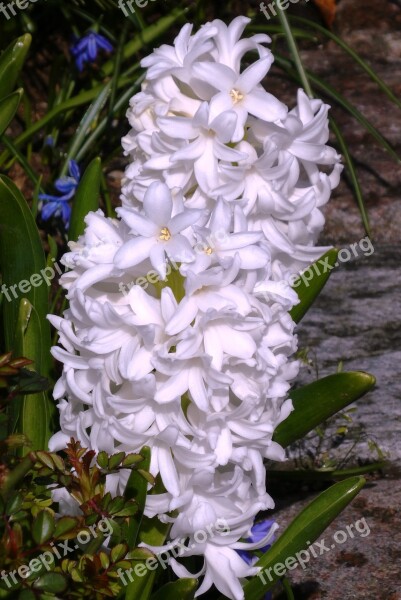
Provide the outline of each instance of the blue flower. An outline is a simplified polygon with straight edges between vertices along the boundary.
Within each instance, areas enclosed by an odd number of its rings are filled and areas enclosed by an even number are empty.
[[[275,524],[275,521],[267,519],[254,524],[251,530],[251,536],[245,540],[245,542],[255,544],[261,541],[268,536],[271,529]],[[257,558],[253,552],[244,550],[237,550],[237,552],[245,562],[247,562],[250,566],[257,562]],[[259,550],[264,553],[271,547],[270,543],[258,549]],[[271,600],[272,594],[269,592],[265,595],[264,600]],[[269,541],[274,542],[274,536],[272,535]]]
[[[96,60],[100,48],[110,53],[113,49],[112,44],[103,36],[91,30],[87,35],[78,40],[71,48],[71,52],[75,59],[76,65],[79,71],[82,72],[85,64]]]
[[[244,541],[250,543],[255,543],[259,542],[265,538],[268,534],[270,530],[276,521],[267,519],[265,520],[254,524],[251,530],[251,536]],[[255,557],[254,553],[244,550],[237,550],[241,557],[250,565],[255,562]],[[271,546],[271,544],[269,544],[259,549],[263,553],[267,551]],[[272,542],[274,539],[272,537]]]
[[[80,179],[80,170],[78,164],[73,160],[69,160],[69,176],[64,176],[56,180],[55,185],[56,189],[64,195],[60,196],[57,196],[45,194],[40,194],[39,199],[46,203],[41,210],[41,215],[43,220],[47,220],[53,215],[57,216],[61,215],[63,221],[67,229],[68,227],[71,214],[71,208],[68,202],[74,195]]]

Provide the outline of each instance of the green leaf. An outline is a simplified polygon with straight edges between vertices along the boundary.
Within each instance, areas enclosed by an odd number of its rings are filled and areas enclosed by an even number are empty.
[[[96,211],[99,207],[99,198],[102,168],[100,158],[95,158],[87,167],[78,186],[75,196],[73,200],[71,218],[68,234],[69,240],[76,241],[80,235],[84,232],[85,226],[85,216],[92,211]]]
[[[108,464],[108,468],[111,470],[115,469],[116,467],[120,465],[123,460],[125,456],[125,452],[119,452],[109,457]]]
[[[112,514],[116,513],[124,508],[125,504],[125,500],[123,497],[119,496],[117,497],[113,498],[108,507],[108,511],[111,515]]]
[[[51,425],[55,409],[46,392],[30,393],[31,391],[28,386],[27,393],[23,396],[17,396],[9,407],[9,413],[10,418],[9,429],[11,433],[20,433],[25,435],[30,441],[29,449],[36,450],[46,448],[52,432]],[[14,347],[17,354],[31,358],[36,366],[40,362],[46,368],[45,360],[41,354],[40,344],[46,325],[39,317],[38,313],[28,300],[22,298],[19,317],[17,324]],[[24,446],[19,453],[24,454],[28,448]]]
[[[23,93],[23,89],[20,89],[0,100],[0,136],[6,130],[9,124],[12,120],[17,110]]]
[[[302,438],[321,423],[359,398],[369,391],[375,385],[375,378],[370,374],[363,372],[343,372],[331,375],[295,390],[290,393],[295,410],[276,428],[272,439],[284,447]]]
[[[147,481],[136,471],[132,471],[127,483],[124,493],[125,498],[128,500],[135,499],[138,505],[138,511],[136,515],[130,518],[127,535],[127,541],[129,548],[135,547],[139,530],[142,520],[147,494]],[[143,470],[149,470],[151,454],[149,447],[144,447],[140,453],[143,457],[143,461],[139,464]]]
[[[110,120],[108,116],[101,119],[95,128],[87,137],[77,152],[76,157],[77,162],[81,161],[94,146],[99,137],[102,135],[107,128]],[[127,89],[118,99],[112,109],[112,114],[116,114],[121,109],[127,106],[129,100],[140,87],[145,75],[138,77],[134,84]]]
[[[70,144],[65,161],[61,170],[61,176],[66,175],[68,168],[69,161],[74,158],[78,150],[87,136],[90,129],[94,124],[98,116],[106,103],[111,91],[111,82],[108,82],[103,88],[92,104],[88,108],[79,124]]]
[[[37,120],[18,136],[14,141],[14,145],[19,148],[20,147],[37,133],[41,131],[57,117],[61,114],[66,113],[76,108],[87,104],[98,97],[104,88],[103,84],[85,91],[56,105],[44,115],[42,119]],[[118,88],[123,88],[128,85],[132,85],[132,74],[129,78],[122,75],[118,83]],[[4,164],[10,153],[6,150],[0,155],[0,166]]]
[[[293,33],[286,16],[284,7],[277,3],[277,10],[279,19],[282,26],[284,34],[286,38],[288,47],[290,51],[302,86],[307,94],[312,98],[313,94],[306,72],[304,68],[300,54]]]
[[[13,41],[0,56],[0,90],[2,95],[8,95],[13,90],[23,65],[31,42],[31,35],[26,34]]]
[[[139,463],[140,462],[142,462],[143,458],[140,454],[132,454],[133,453],[126,455],[122,463],[123,468],[124,467],[130,467]]]
[[[32,525],[32,535],[35,542],[39,545],[44,543],[48,541],[52,536],[55,529],[55,522],[54,515],[50,511],[46,510],[41,510],[38,514]]]
[[[335,484],[323,492],[303,510],[292,522],[272,546],[259,560],[256,565],[262,567],[261,576],[257,576],[244,585],[245,600],[260,600],[268,590],[272,588],[275,583],[283,574],[278,576],[273,569],[278,565],[284,565],[287,559],[293,558],[292,566],[303,557],[306,563],[306,555],[296,556],[302,551],[306,551],[308,545],[318,539],[327,527],[355,497],[366,482],[363,478],[355,477]]]
[[[0,266],[2,274],[2,280],[7,289],[3,288],[4,304],[5,344],[8,349],[14,350],[14,339],[20,305],[20,298],[26,298],[34,306],[49,333],[50,329],[45,319],[48,309],[48,287],[42,271],[46,266],[45,257],[37,227],[25,199],[12,181],[2,174],[0,180]],[[14,283],[18,284],[24,280],[28,280],[33,273],[42,275],[41,283],[35,282],[36,286],[30,285],[30,289],[23,291],[14,285],[14,290],[9,289]],[[50,347],[50,335],[49,338],[49,345],[43,349],[43,353],[47,354]],[[38,371],[44,374],[44,369],[36,365]]]
[[[24,500],[23,496],[19,493],[15,493],[8,499],[6,507],[5,512],[7,515],[11,515],[19,511],[22,505]]]
[[[18,161],[28,177],[30,178],[35,187],[33,194],[32,209],[32,213],[35,218],[37,213],[38,197],[38,193],[44,193],[44,191],[41,184],[42,176],[38,177],[37,173],[35,171],[31,166],[24,154],[19,150],[11,139],[4,134],[1,137],[1,144],[5,146],[5,148],[9,150],[11,155],[13,155],[16,161]]]
[[[300,300],[299,304],[293,307],[290,313],[293,320],[298,323],[309,309],[319,294],[326,283],[331,273],[331,270],[337,266],[336,262],[338,254],[338,249],[331,249],[306,269],[302,273],[292,285],[297,293]]]
[[[118,545],[111,549],[111,560],[114,564],[115,563],[123,559],[126,555],[128,551],[128,547],[127,544],[118,544]]]
[[[125,592],[125,600],[148,600],[151,594],[157,572],[158,562],[153,553],[149,550],[145,548],[137,548],[128,554],[127,559],[131,561],[131,565],[134,569],[134,572],[124,574],[126,579],[122,582],[127,586]],[[147,564],[147,560],[152,562]]]
[[[108,568],[110,564],[110,559],[108,555],[104,552],[100,552],[98,556],[99,556],[102,568],[105,570],[108,569]]]
[[[134,500],[132,501],[128,501],[128,505],[127,503],[122,509],[117,512],[113,513],[115,517],[124,517],[136,515],[138,511],[138,507]]]
[[[54,471],[55,467],[55,466],[50,454],[46,452],[41,451],[37,451],[39,452],[36,452],[36,456],[39,461],[53,471]]]
[[[46,377],[50,369],[50,350],[51,342],[50,327],[46,317],[48,313],[48,294],[51,281],[55,274],[54,268],[46,268],[45,257],[37,227],[27,204],[21,193],[11,180],[4,176],[0,176],[0,268],[2,273],[3,321],[5,348],[33,361],[31,369]],[[54,403],[50,401],[45,392],[19,397],[10,405],[10,432],[24,433],[32,442],[33,449],[45,449],[51,433],[50,425],[54,411]]]
[[[35,589],[54,594],[59,594],[66,591],[68,583],[66,578],[62,574],[49,572],[43,575],[37,579],[33,585]]]
[[[342,48],[347,53],[352,57],[354,61],[360,65],[361,67],[386,95],[393,102],[401,109],[401,102],[400,100],[374,70],[369,66],[367,62],[363,60],[361,56],[356,52],[342,39],[334,33],[325,27],[323,27],[316,22],[310,19],[306,19],[298,16],[292,16],[289,20],[299,22],[318,31],[328,38],[332,40]]]
[[[97,462],[99,466],[103,469],[106,469],[108,466],[108,455],[105,451],[101,451],[98,455],[97,458]]]
[[[156,593],[151,596],[151,600],[175,600],[178,598],[181,600],[193,600],[196,589],[197,589],[198,583],[196,579],[188,578],[182,578],[175,582],[169,583],[161,587]]]
[[[352,157],[345,139],[333,118],[330,118],[330,124],[332,129],[336,136],[342,154],[347,167],[348,174],[350,178],[354,192],[359,208],[364,226],[367,234],[370,236],[371,232],[368,214],[365,205],[362,191]]]
[[[56,522],[54,533],[54,538],[59,538],[69,532],[73,530],[77,525],[77,519],[72,517],[65,516],[60,518]]]

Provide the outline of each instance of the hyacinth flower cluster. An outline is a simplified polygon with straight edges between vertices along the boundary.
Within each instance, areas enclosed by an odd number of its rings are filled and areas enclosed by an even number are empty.
[[[106,218],[101,210],[86,217],[86,231],[63,258],[67,271],[61,281],[68,292],[69,306],[63,317],[49,317],[59,332],[60,346],[53,348],[53,354],[65,366],[53,393],[59,404],[61,429],[50,441],[51,450],[63,449],[71,436],[93,450],[137,452],[145,445],[152,447],[151,473],[160,476],[165,491],[148,495],[145,514],[169,524],[168,547],[185,537],[187,548],[182,557],[198,555],[204,558],[198,597],[214,584],[227,598],[243,599],[242,580],[259,572],[249,553],[268,547],[276,526],[265,527],[263,535],[253,536],[257,514],[275,505],[266,490],[265,459],[284,460],[284,450],[271,439],[275,429],[293,409],[288,391],[299,367],[292,357],[298,345],[289,311],[299,300],[287,279],[326,251],[314,245],[324,221],[321,211],[342,171],[336,151],[328,145],[328,106],[299,92],[297,105],[291,111],[261,85],[273,62],[267,35],[240,38],[249,19],[238,17],[228,26],[219,20],[206,24],[193,36],[190,24],[184,26],[172,46],[162,46],[142,61],[147,73],[141,91],[132,98],[128,116],[132,128],[122,144],[131,161],[126,171],[118,219]],[[230,532],[200,541],[195,532],[211,526],[223,518]],[[124,489],[126,478],[112,475],[107,482],[113,494]],[[191,576],[182,560],[171,558],[170,565],[179,577]],[[244,56],[255,60],[244,67]],[[69,499],[64,510],[72,510]]]

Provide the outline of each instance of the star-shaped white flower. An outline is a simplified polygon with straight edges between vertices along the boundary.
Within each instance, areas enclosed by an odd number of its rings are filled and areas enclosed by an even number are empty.
[[[268,71],[273,61],[272,55],[266,55],[248,67],[244,72],[239,75],[233,69],[221,64],[209,62],[199,62],[193,65],[194,78],[191,83],[199,97],[210,102],[210,118],[214,119],[223,112],[233,110],[237,113],[238,119],[236,128],[231,141],[238,142],[244,137],[244,127],[249,113],[265,121],[272,122],[284,119],[287,114],[287,107],[274,96],[263,89],[260,83]]]
[[[145,215],[140,214],[136,211],[122,208],[117,211],[136,236],[126,242],[115,255],[114,262],[118,268],[125,269],[135,266],[149,259],[152,265],[162,279],[166,279],[166,256],[172,261],[177,263],[192,261],[196,256],[187,238],[180,233],[197,222],[203,211],[195,209],[185,209],[172,217],[173,203],[170,190],[164,183],[154,182],[149,188],[145,195],[143,203]]]

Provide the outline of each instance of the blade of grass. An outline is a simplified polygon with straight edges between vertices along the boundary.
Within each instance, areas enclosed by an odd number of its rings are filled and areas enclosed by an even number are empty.
[[[60,174],[61,177],[67,174],[70,159],[75,157],[78,150],[82,144],[84,139],[87,135],[89,129],[94,121],[100,113],[106,103],[111,91],[112,82],[108,82],[104,87],[102,91],[94,102],[90,105],[80,123],[73,137],[62,168]]]
[[[17,162],[22,166],[25,172],[37,188],[39,185],[39,193],[45,193],[41,185],[40,180],[30,165],[28,161],[19,149],[15,145],[5,134],[0,137],[0,142],[7,148],[14,157]]]
[[[401,162],[400,158],[389,143],[369,120],[340,93],[331,86],[307,70],[307,76],[314,86],[319,89],[328,97],[335,101],[354,117],[399,164]],[[280,66],[291,77],[299,82],[299,77],[291,62],[282,56],[275,54],[275,63]]]
[[[14,146],[19,147],[32,138],[32,137],[49,123],[50,123],[60,114],[89,103],[96,98],[97,98],[104,88],[104,84],[89,90],[81,93],[65,102],[63,102],[50,111],[41,119],[37,121],[28,129],[14,140]],[[129,68],[130,76],[122,75],[118,84],[118,88],[122,88],[132,83],[132,72],[133,66]],[[7,149],[0,157],[0,166],[2,166],[9,156],[9,152]],[[135,67],[139,68],[139,63]]]
[[[343,136],[339,128],[333,118],[330,118],[330,126],[336,137],[346,164],[351,182],[359,208],[364,226],[367,234],[371,238],[371,231],[368,214],[365,205],[361,188],[355,167],[347,145]]]
[[[306,93],[312,98],[314,95],[307,75],[302,62],[296,42],[287,18],[285,12],[280,3],[277,3],[277,13],[285,35],[289,49],[293,58],[294,63],[303,87]]]
[[[92,133],[88,137],[79,150],[76,155],[76,159],[79,163],[86,155],[89,149],[93,149],[95,141],[100,137],[107,127],[109,119],[107,117],[100,121],[100,122]],[[127,104],[130,98],[137,90],[144,78],[144,76],[141,76],[132,87],[129,88],[120,98],[116,103],[113,109],[113,114],[117,113],[119,110]]]
[[[318,31],[336,43],[348,54],[352,57],[354,61],[360,65],[361,67],[388,97],[393,102],[401,109],[401,100],[395,96],[395,95],[379,75],[370,67],[366,61],[361,58],[359,54],[355,51],[342,39],[331,31],[312,21],[299,16],[291,16],[290,21],[296,21],[306,25]]]
[[[39,175],[41,176],[39,177],[33,193],[31,211],[34,218],[36,221],[37,214],[38,212],[39,194],[43,189],[41,185],[43,175]]]
[[[124,48],[129,24],[129,22],[125,20],[122,30],[120,38],[118,44],[115,56],[115,63],[112,81],[110,99],[109,106],[108,119],[110,119],[113,113],[113,109],[115,102],[116,97],[118,80],[120,74]]]

